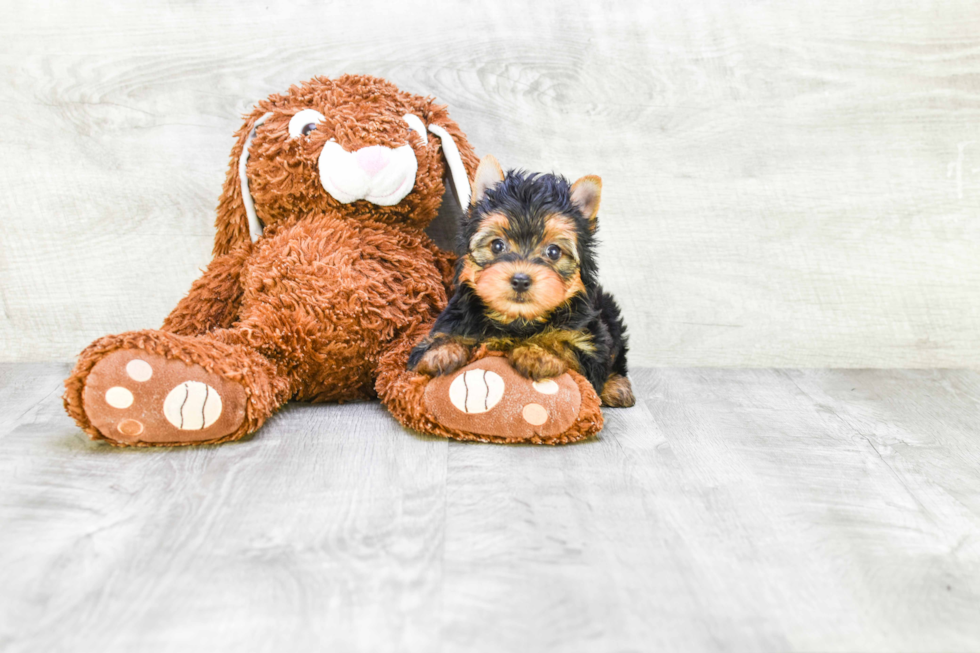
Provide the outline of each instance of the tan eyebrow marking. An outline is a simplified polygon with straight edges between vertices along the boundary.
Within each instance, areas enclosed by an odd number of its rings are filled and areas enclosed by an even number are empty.
[[[565,244],[572,251],[567,252],[574,258],[576,262],[579,262],[579,257],[577,245],[578,236],[578,232],[572,219],[562,214],[554,214],[546,218],[543,244],[555,243],[558,244]]]
[[[492,235],[503,235],[503,231],[509,227],[509,221],[505,215],[498,213],[492,213],[485,217],[481,223],[478,232],[470,239],[469,248],[471,251],[479,247],[481,241]]]

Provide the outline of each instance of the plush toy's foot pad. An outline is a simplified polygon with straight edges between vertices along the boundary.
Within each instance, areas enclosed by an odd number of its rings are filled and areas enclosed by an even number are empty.
[[[108,439],[126,443],[194,443],[218,440],[235,432],[245,420],[246,393],[243,386],[195,365],[138,350],[124,350],[112,351],[95,365],[85,380],[83,407],[91,423]]]
[[[549,438],[561,434],[574,423],[579,413],[582,401],[579,387],[567,373],[552,379],[534,382],[516,372],[504,357],[492,356],[475,361],[454,373],[433,378],[425,389],[425,402],[435,421],[448,428],[515,441],[531,440],[537,437]]]

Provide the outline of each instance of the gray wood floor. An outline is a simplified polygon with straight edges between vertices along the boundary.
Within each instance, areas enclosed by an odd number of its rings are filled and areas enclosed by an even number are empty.
[[[88,441],[61,411],[59,395],[66,365],[8,364],[0,367],[0,651],[322,651],[945,650],[980,650],[980,373],[973,371],[846,371],[643,369],[635,373],[638,407],[611,412],[600,439],[564,448],[462,444],[418,437],[400,429],[377,404],[290,406],[253,439],[218,447],[174,450],[119,450]]]

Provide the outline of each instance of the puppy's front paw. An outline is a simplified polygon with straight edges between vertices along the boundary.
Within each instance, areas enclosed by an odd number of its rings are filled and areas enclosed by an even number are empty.
[[[514,368],[522,375],[535,381],[555,377],[567,372],[568,366],[562,359],[550,352],[538,346],[522,346],[510,351],[508,357]]]
[[[451,339],[432,346],[420,359],[415,369],[418,373],[430,376],[436,376],[451,373],[466,364],[470,355],[470,348]]]

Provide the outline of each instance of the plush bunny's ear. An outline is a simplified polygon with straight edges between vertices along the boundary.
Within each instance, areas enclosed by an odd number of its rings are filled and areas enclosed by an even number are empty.
[[[249,184],[247,176],[247,163],[249,156],[249,147],[257,132],[258,127],[266,121],[273,114],[269,111],[256,120],[245,141],[238,163],[238,173],[241,195],[248,222],[248,229],[251,242],[256,242],[263,232],[263,226],[260,222],[255,211],[254,202],[249,190]]]
[[[439,137],[442,143],[442,150],[447,163],[447,167],[454,191],[460,205],[464,210],[469,202],[470,192],[468,178],[460,153],[451,135],[439,125],[432,124],[427,127],[430,132]]]
[[[472,147],[456,123],[449,117],[445,106],[430,105],[428,111],[429,124],[427,126],[428,131],[439,138],[446,165],[447,186],[451,189],[464,213],[470,202],[470,179],[476,168],[477,160]]]
[[[243,243],[254,242],[262,233],[262,224],[257,216],[246,173],[250,145],[256,133],[256,128],[267,120],[271,114],[266,112],[263,107],[256,107],[246,118],[245,124],[236,133],[236,143],[232,149],[229,166],[219,202],[215,224],[216,230],[213,252],[215,256],[226,254]]]

